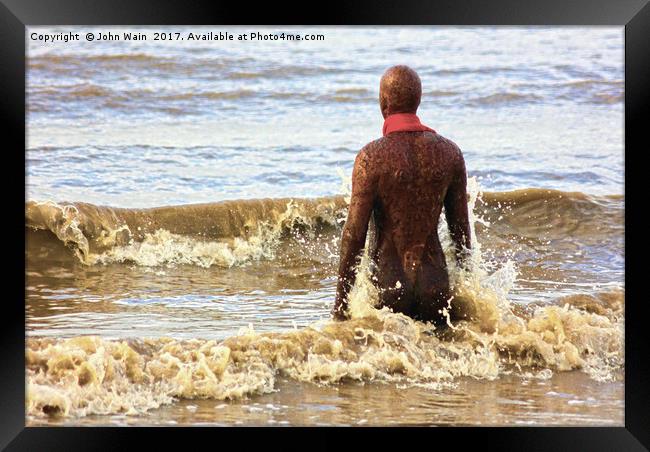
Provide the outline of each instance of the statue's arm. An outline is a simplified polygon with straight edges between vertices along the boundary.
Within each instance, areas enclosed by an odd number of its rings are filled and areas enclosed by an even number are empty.
[[[448,187],[444,202],[446,218],[450,234],[454,244],[457,262],[460,266],[464,266],[467,251],[471,249],[471,236],[469,220],[467,192],[467,178],[465,162],[460,149],[455,149],[458,153],[451,182]]]
[[[355,282],[357,267],[360,260],[365,243],[369,220],[371,214],[376,193],[376,183],[371,162],[365,147],[358,155],[355,161],[352,177],[352,191],[348,214],[343,230],[340,249],[340,260],[338,272],[338,282],[335,303],[331,313],[337,321],[347,318],[348,295]]]

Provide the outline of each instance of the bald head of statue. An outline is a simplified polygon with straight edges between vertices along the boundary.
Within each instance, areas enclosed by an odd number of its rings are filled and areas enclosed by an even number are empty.
[[[399,113],[415,113],[420,103],[422,90],[421,85],[421,81],[417,73],[409,67],[404,65],[397,65],[386,70],[381,79],[380,84],[380,91],[379,98],[381,111],[384,118],[392,114]]]

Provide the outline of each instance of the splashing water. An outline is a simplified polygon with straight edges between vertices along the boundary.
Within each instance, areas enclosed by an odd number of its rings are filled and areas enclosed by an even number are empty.
[[[519,374],[523,377],[550,378],[553,372],[580,369],[598,381],[615,379],[623,366],[623,292],[608,293],[606,306],[597,298],[574,297],[561,304],[541,304],[531,314],[519,313],[507,297],[517,278],[514,262],[485,262],[473,226],[483,220],[475,215],[475,203],[481,199],[480,187],[473,177],[468,181],[470,218],[472,225],[472,246],[469,270],[456,268],[451,257],[452,245],[442,216],[439,235],[446,253],[454,296],[446,313],[460,312],[462,319],[441,330],[386,309],[375,309],[378,291],[368,278],[368,255],[362,259],[356,284],[350,294],[350,321],[340,322],[321,320],[307,327],[279,333],[256,333],[252,326],[223,341],[197,339],[182,341],[169,338],[116,341],[93,337],[65,339],[28,338],[27,350],[27,412],[34,417],[55,414],[70,416],[118,413],[139,414],[181,398],[237,399],[247,395],[273,392],[277,376],[319,384],[334,384],[349,380],[387,382],[433,388],[452,386],[459,377],[493,380],[504,374]],[[297,222],[312,224],[301,208],[289,203],[273,225],[247,239],[240,239],[229,248],[214,243],[199,245],[194,240],[158,230],[139,243],[111,248],[102,258],[107,261],[128,259],[148,266],[191,259],[194,264],[210,266],[219,255],[222,265],[232,265],[245,259],[269,257],[276,247],[282,224]]]

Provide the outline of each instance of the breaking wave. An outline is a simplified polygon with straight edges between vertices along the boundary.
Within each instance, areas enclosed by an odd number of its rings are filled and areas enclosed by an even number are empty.
[[[80,262],[89,265],[113,262],[132,262],[147,266],[166,264],[192,264],[208,267],[212,265],[230,266],[264,257],[271,257],[284,232],[297,228],[313,231],[334,226],[345,217],[345,202],[342,196],[316,199],[272,199],[229,201],[214,203],[142,209],[128,209],[105,207],[84,203],[28,202],[26,206],[26,226],[30,232],[47,231],[47,237],[28,235],[28,248],[41,250],[45,244],[45,253],[61,251],[52,240],[69,248]]]
[[[42,257],[72,254],[85,265],[126,262],[147,266],[170,264],[190,264],[208,267],[215,265],[228,267],[263,258],[273,258],[275,249],[289,231],[298,229],[312,235],[333,237],[338,234],[346,216],[347,203],[344,195],[311,199],[296,198],[244,200],[142,209],[113,208],[78,202],[68,203],[30,201],[26,203],[27,246],[29,251]],[[477,199],[478,234],[489,235],[491,239],[505,238],[523,241],[560,239],[569,235],[575,240],[587,244],[598,243],[602,238],[623,235],[623,196],[591,196],[581,193],[542,189],[525,189],[506,192],[482,193]]]
[[[582,369],[598,380],[612,379],[623,364],[623,318],[613,310],[602,316],[569,305],[539,307],[530,318],[519,317],[498,307],[496,295],[484,289],[482,297],[474,299],[484,316],[474,321],[461,321],[442,333],[400,314],[366,308],[370,313],[345,322],[322,322],[296,331],[257,334],[251,327],[221,342],[197,339],[182,341],[169,338],[117,341],[88,336],[65,339],[29,338],[27,349],[27,412],[34,416],[60,415],[69,416],[122,413],[140,414],[180,398],[234,399],[273,391],[278,377],[320,384],[333,384],[345,381],[380,381],[440,388],[454,383],[455,378],[466,377],[492,380],[505,373],[518,373],[525,377],[548,379],[557,371]],[[579,299],[584,304],[604,308],[597,297],[586,296]],[[598,294],[613,299],[619,311],[622,303],[622,293]]]

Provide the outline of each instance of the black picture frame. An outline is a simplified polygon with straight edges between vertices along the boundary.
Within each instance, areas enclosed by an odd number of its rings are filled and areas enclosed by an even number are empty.
[[[641,251],[635,244],[644,242],[640,232],[646,203],[642,189],[630,189],[627,183],[636,180],[643,182],[643,166],[631,163],[642,155],[641,141],[650,111],[650,7],[647,0],[585,0],[536,2],[519,0],[484,1],[478,0],[448,0],[428,3],[409,0],[307,4],[283,7],[273,2],[258,3],[211,1],[175,2],[164,0],[127,1],[123,0],[0,0],[0,116],[3,133],[4,165],[5,196],[4,243],[6,247],[4,280],[10,289],[2,301],[2,343],[0,413],[0,447],[10,450],[111,450],[138,447],[132,436],[145,434],[148,449],[156,443],[168,445],[172,435],[193,438],[184,445],[198,447],[197,435],[219,447],[230,447],[224,435],[251,448],[250,440],[259,441],[261,447],[335,448],[348,441],[349,434],[359,434],[363,447],[414,444],[422,440],[423,447],[435,447],[443,440],[451,440],[450,447],[458,448],[471,439],[496,450],[647,450],[650,444],[650,425],[647,375],[648,363],[644,356],[647,345],[648,322],[643,314],[644,297],[641,292]],[[183,25],[222,24],[404,25],[617,25],[625,28],[625,201],[637,209],[625,209],[625,242],[626,270],[625,274],[626,312],[625,427],[617,428],[536,428],[483,428],[421,429],[368,428],[364,429],[264,429],[254,436],[239,428],[220,430],[216,436],[211,429],[126,428],[25,428],[25,308],[17,299],[25,296],[25,262],[24,221],[25,191],[19,188],[25,181],[25,57],[26,27],[39,25]]]

